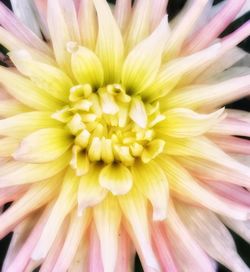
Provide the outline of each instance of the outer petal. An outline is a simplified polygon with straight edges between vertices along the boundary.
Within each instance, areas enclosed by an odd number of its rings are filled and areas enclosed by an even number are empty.
[[[117,0],[115,6],[114,15],[116,19],[118,25],[121,30],[121,32],[125,32],[126,29],[130,19],[132,11],[132,1],[130,0],[125,0],[127,1],[121,0]]]
[[[7,99],[3,100],[0,100],[0,116],[3,117],[10,117],[14,115],[16,115],[20,113],[29,111],[32,110],[28,107],[13,99]]]
[[[99,27],[99,30],[96,47],[96,52],[100,59],[102,63],[104,70],[104,79],[105,83],[120,83],[120,75],[123,58],[123,41],[120,30],[112,14],[108,4],[105,0],[93,0],[97,11]]]
[[[19,140],[14,138],[9,137],[5,137],[0,139],[0,147],[1,145],[0,153],[0,157],[11,157],[12,153],[15,151],[19,144]]]

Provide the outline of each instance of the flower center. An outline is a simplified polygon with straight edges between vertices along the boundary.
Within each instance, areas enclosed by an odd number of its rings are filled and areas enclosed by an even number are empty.
[[[154,130],[154,126],[165,118],[160,112],[158,103],[150,104],[145,104],[139,96],[133,97],[128,95],[120,84],[108,85],[95,90],[88,84],[74,86],[70,89],[69,102],[67,106],[54,113],[52,117],[62,122],[74,138],[74,144],[72,150],[73,156],[71,162],[72,168],[76,170],[77,175],[85,175],[88,171],[90,162],[101,162],[108,164],[115,162],[120,162],[127,166],[131,166],[134,162],[136,158],[140,158],[145,164],[162,152],[165,142],[157,138]]]

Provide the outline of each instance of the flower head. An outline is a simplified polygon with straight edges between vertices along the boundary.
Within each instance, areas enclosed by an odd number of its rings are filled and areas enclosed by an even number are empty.
[[[25,271],[41,265],[41,271],[131,271],[135,252],[139,255],[145,271],[217,271],[213,259],[238,272],[249,270],[237,254],[232,238],[225,225],[230,227],[249,241],[250,197],[250,169],[244,162],[250,154],[250,141],[235,136],[250,136],[250,118],[248,113],[224,109],[225,104],[250,94],[250,71],[248,67],[232,66],[248,55],[235,46],[250,34],[249,21],[226,38],[217,38],[241,10],[246,0],[226,1],[215,16],[211,17],[214,11],[209,0],[191,0],[180,14],[169,24],[166,12],[167,1],[138,0],[132,5],[131,1],[117,0],[115,6],[111,6],[104,0],[50,0],[34,2],[27,10],[20,2],[13,1],[14,10],[22,21],[22,11],[28,12],[37,25],[32,27],[38,36],[16,18],[4,5],[0,4],[0,42],[8,49],[12,67],[0,67],[0,80],[2,84],[0,106],[0,206],[13,200],[11,207],[1,214],[0,238],[14,230],[14,235],[4,266],[4,271]],[[25,23],[29,25],[30,21],[26,15]],[[40,32],[39,25],[43,31],[43,37]]]

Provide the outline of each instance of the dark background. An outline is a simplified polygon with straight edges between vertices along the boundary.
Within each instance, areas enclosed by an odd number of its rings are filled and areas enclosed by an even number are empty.
[[[234,237],[238,251],[241,256],[250,268],[250,245],[247,243],[234,233],[232,231],[232,234]],[[169,0],[168,11],[169,18],[172,19],[181,9],[185,5],[186,0]],[[249,12],[243,16],[230,25],[223,33],[221,36],[223,36],[231,32],[237,28],[246,21],[250,19],[250,12]],[[9,235],[0,242],[0,269],[5,256],[8,245],[12,235]],[[236,102],[227,106],[227,107],[248,110],[246,111],[250,111],[250,99],[243,99]],[[243,49],[250,52],[250,37],[238,45]],[[135,272],[143,272],[138,258],[137,256],[135,266]],[[230,271],[222,266],[219,266],[218,272],[224,272]],[[11,8],[10,1],[8,0],[0,0],[0,1],[4,3]],[[215,0],[214,4],[224,1],[222,0]],[[114,3],[115,1],[110,0],[109,2]],[[7,204],[5,208],[9,207]],[[199,271],[192,271],[195,272],[201,272]]]

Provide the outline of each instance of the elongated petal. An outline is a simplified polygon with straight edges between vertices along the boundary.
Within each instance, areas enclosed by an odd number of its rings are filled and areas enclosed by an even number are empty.
[[[250,77],[249,75],[243,77],[233,78],[226,81],[211,85],[192,86],[184,88],[170,94],[168,98],[164,99],[162,102],[164,108],[182,107],[186,107],[194,109],[201,107],[208,109],[212,109],[241,98],[249,94]]]
[[[162,21],[158,28],[147,38],[137,45],[130,53],[127,57],[124,63],[122,73],[122,83],[125,87],[128,93],[140,93],[152,84],[155,78],[160,67],[161,61],[161,57],[164,46],[167,41],[168,35],[168,23],[166,15],[162,20]]]
[[[7,188],[1,188],[0,191],[0,206],[2,206],[9,202],[16,201],[14,200],[18,199],[28,190],[29,186],[30,185],[23,185],[19,186],[11,186]]]
[[[51,177],[60,172],[68,165],[70,157],[70,153],[66,153],[65,155],[52,162],[41,164],[30,164],[21,162],[17,162],[13,161],[0,166],[0,187],[6,187],[14,185],[22,184],[31,183],[45,179]]]
[[[178,197],[178,195],[183,199],[187,198],[193,200],[193,202],[198,203],[203,206],[217,213],[241,220],[245,220],[249,218],[250,214],[250,209],[240,205],[234,203],[234,202],[221,198],[215,194],[201,186],[180,164],[176,163],[173,159],[165,157],[165,159],[158,160],[161,166],[166,172],[169,182],[170,188]]]
[[[4,100],[0,100],[0,116],[3,117],[10,117],[17,114],[29,111],[31,111],[32,110],[28,107],[13,99],[6,99]]]
[[[61,184],[60,183],[60,179],[54,177],[54,178],[35,184],[17,201],[4,213],[1,216],[0,237],[4,237],[8,232],[12,231],[16,224],[22,219],[29,214],[45,204],[52,199],[55,195],[58,187],[57,183]]]
[[[133,183],[133,179],[130,171],[127,167],[120,163],[116,163],[114,164],[110,164],[106,166],[102,169],[100,173],[99,180],[100,186],[107,189],[112,192],[113,195],[121,195],[125,194],[129,192],[131,188]]]
[[[153,161],[147,164],[139,163],[135,164],[132,168],[132,174],[134,178],[135,185],[138,189],[142,193],[149,199],[153,207],[153,220],[157,221],[158,220],[164,220],[167,216],[168,191],[168,182],[165,174],[159,166]]]
[[[132,11],[132,1],[130,0],[125,0],[127,1],[121,0],[117,0],[115,6],[114,15],[116,19],[118,25],[121,30],[121,32],[125,32],[126,29],[130,19]]]
[[[176,261],[181,272],[182,271],[199,271],[214,272],[215,270],[210,259],[208,257],[191,236],[185,226],[180,219],[172,203],[170,203],[169,210],[169,220],[166,220],[166,227],[167,235],[171,243],[173,253]]]
[[[200,114],[188,109],[182,108],[176,108],[178,109],[173,109],[165,112],[166,118],[163,122],[161,122],[157,125],[157,129],[161,135],[161,133],[169,136],[181,138],[184,137],[188,137],[197,136],[205,133],[218,122],[219,122],[223,113],[224,109],[219,110],[210,114]]]
[[[32,60],[28,52],[24,51],[14,51],[9,54],[11,59],[19,70],[22,73],[30,77],[31,80],[40,88],[51,95],[59,100],[67,101],[69,93],[69,89],[73,86],[73,84],[69,77],[63,72],[57,68],[44,63],[39,62]]]
[[[18,146],[19,144],[19,140],[14,138],[9,137],[5,137],[0,139],[0,157],[11,157],[11,156]]]
[[[51,128],[39,130],[31,134],[24,139],[22,141],[19,147],[13,155],[15,160],[33,163],[42,163],[52,161],[63,155],[65,153],[72,143],[72,139],[67,131],[63,129]]]
[[[136,246],[137,251],[142,261],[143,267],[145,271],[149,271],[153,270],[160,271],[160,267],[152,248],[149,233],[148,221],[147,214],[147,205],[146,200],[134,187],[129,193],[124,196],[120,196],[119,199],[120,205],[124,215],[128,221],[132,232],[132,239]]]
[[[90,219],[90,215],[87,211],[83,216],[79,217],[78,217],[76,212],[74,211],[71,215],[71,219],[69,228],[67,232],[67,236],[65,240],[62,248],[56,262],[52,271],[52,272],[61,271],[68,271],[68,269],[76,253],[79,246],[82,241],[82,238],[89,224]]]
[[[98,17],[99,31],[96,46],[96,52],[100,59],[102,63],[104,70],[104,79],[105,83],[115,83],[120,81],[120,77],[121,67],[123,59],[123,41],[120,30],[112,14],[107,2],[103,0],[94,0],[95,5]]]
[[[94,208],[94,218],[97,230],[98,235],[100,240],[101,251],[102,261],[104,269],[104,272],[114,272],[116,264],[117,259],[118,239],[118,233],[120,225],[121,219],[121,213],[120,208],[116,199],[112,196],[108,196],[103,202]]]
[[[78,14],[78,18],[81,37],[84,46],[93,50],[94,51],[96,43],[98,29],[97,22],[97,17],[94,5],[93,0],[82,0],[80,3]]]
[[[80,43],[80,37],[78,24],[77,17],[74,4],[72,0],[48,0],[47,14],[47,18],[49,30],[51,36],[53,47],[55,53],[56,59],[61,68],[69,74],[71,74],[70,63],[70,55],[68,54],[66,46],[68,42],[72,41],[75,42]]]
[[[49,112],[40,112],[36,111],[38,112],[32,112],[22,113],[15,116],[0,120],[0,135],[9,136],[15,137],[15,138],[19,139],[36,130],[44,128],[57,127],[61,124],[57,121],[51,118],[51,113]]]
[[[81,214],[84,209],[90,206],[94,206],[96,205],[104,199],[107,193],[107,190],[100,186],[99,181],[99,177],[101,169],[102,168],[97,165],[91,165],[91,166],[87,174],[82,176],[79,183],[78,194],[78,213]]]
[[[126,37],[126,51],[128,52],[132,49],[140,42],[148,36],[150,29],[150,16],[152,5],[152,0],[136,0],[136,2],[133,7],[132,17],[130,23],[128,31]]]
[[[80,84],[85,84],[85,83],[89,84],[95,88],[97,89],[102,86],[104,79],[104,74],[101,62],[100,61],[96,55],[90,50],[86,48],[82,47],[76,47],[76,48],[72,50],[71,64],[73,73],[75,77]]]
[[[54,206],[53,207],[46,224],[40,237],[34,250],[32,254],[32,260],[39,260],[45,258],[56,237],[57,233],[63,222],[66,216],[72,209],[76,203],[76,194],[79,178],[75,176],[74,172],[69,168],[64,178],[63,184],[59,195]]]
[[[6,68],[0,67],[0,82],[5,85],[9,93],[18,100],[24,104],[34,109],[41,110],[56,110],[60,106],[60,102],[45,92],[29,80]]]
[[[181,218],[187,227],[193,237],[197,242],[211,257],[224,265],[228,268],[233,271],[249,271],[248,267],[246,266],[237,253],[236,247],[233,239],[231,235],[222,222],[210,211],[198,208],[181,205],[178,205],[178,212],[181,216]]]
[[[156,1],[153,1],[152,13],[151,18],[151,29],[154,29],[160,22],[163,17],[166,13],[167,5],[168,4],[168,0],[160,0]]]

